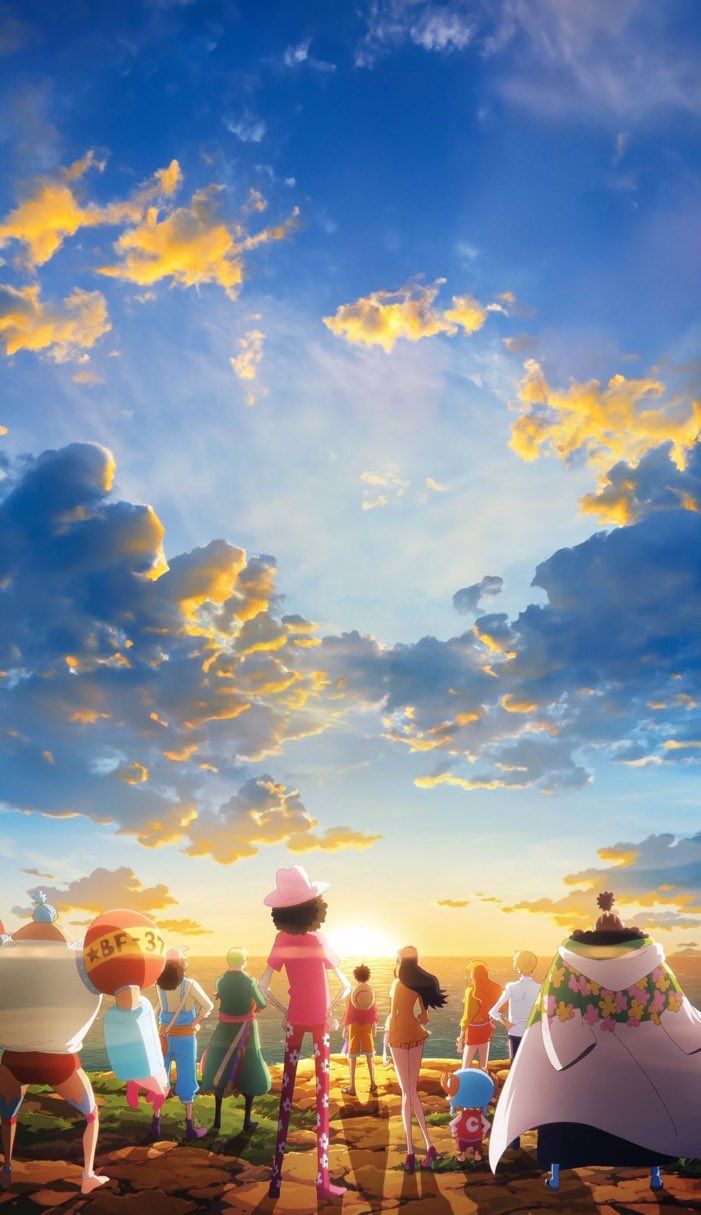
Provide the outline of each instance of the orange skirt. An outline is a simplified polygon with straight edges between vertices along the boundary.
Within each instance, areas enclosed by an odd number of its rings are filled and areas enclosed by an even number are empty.
[[[465,1036],[465,1045],[470,1046],[474,1046],[486,1044],[490,1042],[493,1032],[493,1028],[490,1022],[486,1022],[472,1023],[468,1024]]]

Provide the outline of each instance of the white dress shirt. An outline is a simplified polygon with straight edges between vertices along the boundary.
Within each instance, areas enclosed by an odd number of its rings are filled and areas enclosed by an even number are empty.
[[[508,1010],[507,1019],[511,1024],[508,1034],[514,1037],[522,1037],[540,989],[540,984],[529,976],[522,976],[517,980],[506,984],[503,992],[497,1004],[489,1012],[489,1016],[504,1025],[505,1019],[500,1009],[508,999]]]

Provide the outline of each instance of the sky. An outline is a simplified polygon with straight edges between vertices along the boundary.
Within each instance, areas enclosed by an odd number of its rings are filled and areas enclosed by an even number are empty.
[[[701,679],[700,231],[701,17],[693,0],[582,5],[574,0],[360,0],[353,4],[151,0],[0,4],[0,919],[16,928],[41,887],[77,936],[101,909],[128,905],[155,917],[170,942],[212,956],[237,943],[265,955],[273,932],[263,901],[280,866],[299,864],[330,884],[328,933],[346,953],[385,953],[411,941],[426,955],[504,955],[525,947],[547,955],[572,928],[591,925],[598,891],[614,889],[620,915],[655,932],[667,950],[701,951]]]

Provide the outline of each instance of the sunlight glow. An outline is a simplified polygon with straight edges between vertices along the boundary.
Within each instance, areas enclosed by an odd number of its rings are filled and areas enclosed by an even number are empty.
[[[369,924],[350,923],[343,925],[328,936],[333,948],[341,958],[363,958],[380,957],[393,958],[396,954],[397,946],[389,935],[381,929]]]

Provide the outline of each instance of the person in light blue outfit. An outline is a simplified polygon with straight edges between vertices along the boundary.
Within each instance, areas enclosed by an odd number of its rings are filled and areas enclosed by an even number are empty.
[[[186,1108],[185,1139],[198,1140],[207,1133],[207,1128],[195,1126],[193,1115],[193,1101],[199,1089],[197,1078],[197,1036],[201,1023],[214,1010],[214,1005],[196,980],[184,977],[187,964],[184,947],[179,947],[168,951],[164,970],[157,981],[160,1007],[159,1022],[164,1049],[164,1060],[166,1072],[169,1077],[173,1062],[177,1070],[175,1092]],[[161,1113],[153,1115],[152,1136],[159,1139],[161,1131]]]

